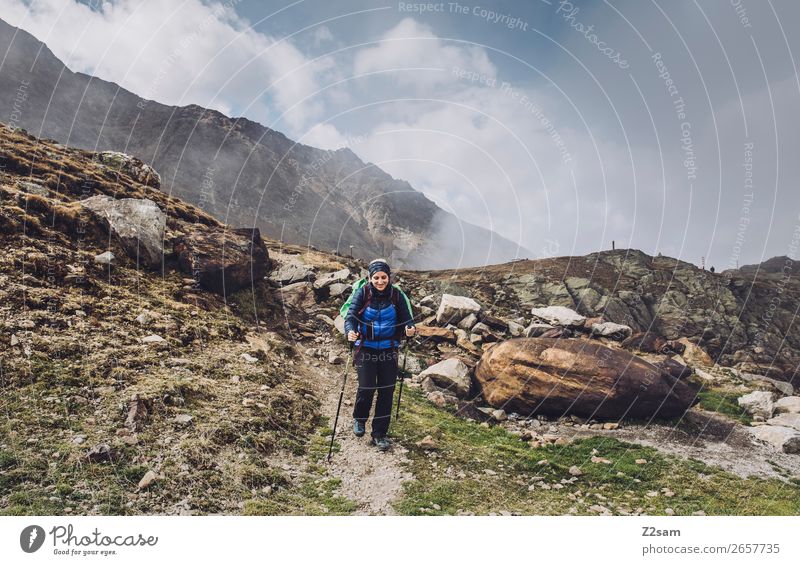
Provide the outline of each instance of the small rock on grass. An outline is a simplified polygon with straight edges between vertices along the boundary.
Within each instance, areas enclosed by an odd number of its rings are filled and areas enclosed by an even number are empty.
[[[154,471],[148,470],[139,482],[138,487],[141,491],[148,488],[157,481],[158,477]]]
[[[423,450],[434,450],[438,449],[438,444],[432,436],[428,435],[415,444]]]
[[[166,341],[165,339],[158,335],[154,334],[152,334],[141,339],[141,343],[147,344],[162,343]]]

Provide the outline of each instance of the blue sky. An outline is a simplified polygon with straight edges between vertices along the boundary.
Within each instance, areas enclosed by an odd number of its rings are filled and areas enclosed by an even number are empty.
[[[796,255],[800,205],[797,119],[800,87],[797,75],[799,3],[787,0],[613,1],[570,2],[555,0],[432,3],[437,11],[421,11],[419,3],[348,1],[257,2],[247,1],[222,3],[194,0],[147,2],[120,0],[87,5],[68,0],[0,0],[3,18],[41,38],[72,70],[93,73],[146,97],[177,105],[194,103],[257,121],[301,142],[325,148],[349,147],[360,157],[409,182],[447,210],[520,243],[536,257],[583,254],[617,245],[714,265],[718,270],[779,255]]]

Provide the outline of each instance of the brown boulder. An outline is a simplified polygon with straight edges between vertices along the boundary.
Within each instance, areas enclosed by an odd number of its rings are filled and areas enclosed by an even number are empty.
[[[591,341],[571,339],[529,338],[515,338],[491,346],[482,356],[475,370],[475,376],[485,399],[490,405],[526,415],[535,414],[558,416],[570,414],[601,419],[618,419],[623,416],[648,418],[653,416],[668,417],[679,415],[696,402],[696,390],[687,382],[676,379],[659,368],[623,350],[608,348]]]
[[[416,332],[419,337],[431,339],[436,342],[446,341],[456,343],[456,335],[452,330],[445,328],[421,324],[416,326]]]
[[[198,225],[195,231],[178,239],[174,246],[182,270],[191,275],[202,288],[223,295],[230,294],[247,287],[264,278],[269,269],[270,263],[268,252],[261,238],[259,228],[250,228],[215,230]]]

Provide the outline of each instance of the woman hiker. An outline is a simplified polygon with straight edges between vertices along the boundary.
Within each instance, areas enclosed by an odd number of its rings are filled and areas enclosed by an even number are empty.
[[[372,424],[372,445],[385,452],[391,445],[386,437],[390,423],[393,393],[398,370],[398,351],[401,337],[412,337],[415,332],[412,314],[400,292],[392,287],[390,280],[390,268],[385,259],[377,259],[368,264],[369,280],[354,295],[345,320],[345,331],[348,340],[355,343],[354,363],[357,370],[359,384],[353,413],[354,421],[354,433],[358,438],[364,435],[375,391],[377,390],[377,398]]]

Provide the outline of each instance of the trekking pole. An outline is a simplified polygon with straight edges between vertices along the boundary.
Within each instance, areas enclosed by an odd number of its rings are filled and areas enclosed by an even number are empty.
[[[398,392],[395,420],[399,420],[399,411],[402,393],[404,380],[405,376],[405,370],[407,358],[408,345],[409,341],[407,337],[403,353],[404,357],[403,362],[403,366],[402,370],[400,374],[400,384]]]
[[[353,342],[349,342],[349,352],[347,361],[345,365],[343,379],[338,402],[336,414],[329,447],[329,452],[327,458],[329,463],[331,461],[332,451],[337,425],[346,385],[348,369],[353,355]]]

